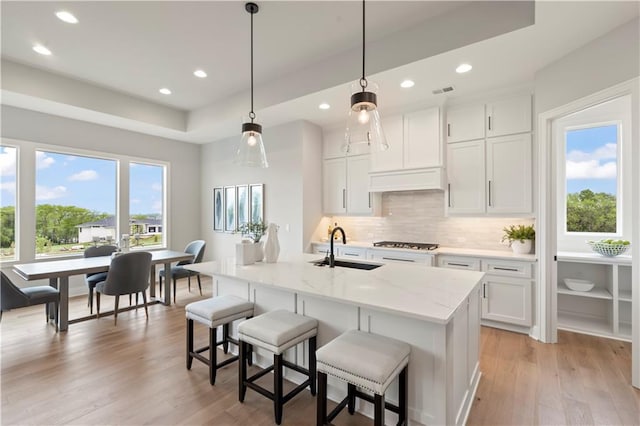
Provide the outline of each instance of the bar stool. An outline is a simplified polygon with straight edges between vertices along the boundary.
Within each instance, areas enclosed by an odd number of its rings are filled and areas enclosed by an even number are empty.
[[[316,340],[318,320],[283,310],[276,310],[261,315],[249,320],[240,323],[238,330],[238,338],[240,342],[239,393],[239,401],[243,403],[247,387],[274,401],[275,422],[279,425],[282,419],[283,405],[308,386],[312,395],[316,394]],[[247,378],[247,359],[250,355],[245,346],[250,344],[262,348],[274,353],[274,364]],[[306,340],[309,340],[309,370],[283,359],[283,355],[286,350]],[[285,366],[307,376],[306,380],[287,394],[283,395],[283,366]],[[274,390],[273,393],[253,382],[271,371],[274,372]]]
[[[350,414],[354,414],[356,396],[374,404],[374,426],[384,426],[385,407],[399,415],[398,426],[408,424],[408,365],[410,348],[408,344],[389,338],[356,330],[351,330],[344,333],[321,348],[317,352],[318,387],[317,410],[317,425],[324,425],[330,423],[346,405]],[[348,396],[327,416],[327,373],[348,383]],[[385,391],[390,384],[399,374],[399,401],[398,406],[385,402]],[[373,392],[374,396],[361,392],[357,387]]]
[[[229,335],[229,325],[235,320],[253,317],[254,304],[237,296],[224,295],[191,303],[185,306],[187,322],[187,353],[186,364],[187,370],[191,369],[193,357],[209,366],[209,378],[211,386],[215,384],[216,374],[217,369],[225,366],[239,359],[239,356],[233,356],[217,364],[217,345],[223,345],[224,354],[228,353],[229,342],[238,345],[238,341]],[[194,320],[209,327],[209,345],[194,351]],[[222,341],[217,342],[217,328],[221,325],[223,326]],[[200,352],[209,351],[209,359],[205,358]]]

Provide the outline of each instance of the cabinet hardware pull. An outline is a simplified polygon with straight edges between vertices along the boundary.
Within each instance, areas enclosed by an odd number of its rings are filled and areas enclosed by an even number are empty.
[[[388,257],[382,257],[383,260],[401,261],[406,262],[415,262],[415,260],[409,259],[394,258]]]
[[[343,189],[343,208],[346,208],[346,189]]]
[[[449,182],[448,187],[448,207],[451,207],[451,185]]]
[[[509,271],[514,272],[518,272],[518,269],[514,268],[495,267],[494,267],[494,270]]]
[[[483,283],[483,298],[486,298],[486,283]]]
[[[347,256],[356,256],[357,258],[358,254],[356,253],[351,253],[345,252],[344,255]]]
[[[447,136],[449,137],[451,136],[450,127],[450,123],[448,123],[447,126]]]
[[[452,262],[448,262],[448,265],[455,266],[469,267],[471,265],[467,264],[457,263]]]
[[[492,130],[491,120],[491,116],[488,116],[488,129],[491,130]]]
[[[492,197],[491,184],[491,180],[489,180],[488,183],[488,202],[489,206],[492,206]]]

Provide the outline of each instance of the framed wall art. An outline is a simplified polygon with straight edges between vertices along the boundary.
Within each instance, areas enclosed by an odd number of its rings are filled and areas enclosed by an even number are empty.
[[[237,185],[236,188],[237,217],[237,225],[238,227],[250,221],[249,212],[250,203],[249,200],[249,187],[246,185]]]
[[[264,221],[264,184],[249,184],[250,198],[251,202],[250,207],[251,222],[257,222]]]
[[[225,209],[224,230],[226,232],[236,232],[236,186],[229,186],[224,188],[224,205]]]
[[[217,187],[213,189],[213,230],[219,232],[223,232],[224,228],[224,196],[222,187]]]

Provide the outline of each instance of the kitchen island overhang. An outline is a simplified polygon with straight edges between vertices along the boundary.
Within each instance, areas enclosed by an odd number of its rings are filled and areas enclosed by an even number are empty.
[[[399,339],[411,344],[412,352],[409,367],[409,417],[413,424],[463,424],[466,420],[480,377],[478,365],[480,328],[480,283],[485,273],[480,272],[427,267],[422,265],[385,264],[379,268],[368,271],[354,269],[319,267],[309,262],[318,260],[318,255],[303,254],[282,257],[277,263],[266,263],[242,266],[236,265],[234,258],[185,266],[188,268],[214,277],[214,294],[233,294],[247,298],[256,304],[255,315],[275,309],[286,309],[319,319],[318,348],[349,329],[358,329]],[[335,400],[341,399],[347,385],[336,382],[329,382],[329,397]],[[299,345],[289,356],[297,362],[304,362],[306,346]],[[397,383],[393,383],[385,396],[393,402],[397,396]],[[359,410],[371,416],[372,410],[368,403],[360,404]],[[394,414],[388,412],[388,420],[393,420]],[[296,382],[295,373],[288,377]],[[265,358],[258,363],[269,361]]]

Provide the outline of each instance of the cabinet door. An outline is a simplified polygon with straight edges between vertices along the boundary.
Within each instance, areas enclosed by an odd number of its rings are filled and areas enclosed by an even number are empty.
[[[482,318],[490,320],[508,323],[523,326],[532,326],[532,306],[531,281],[524,279],[500,277],[490,275],[486,275],[482,290]]]
[[[445,255],[438,255],[438,267],[442,267],[446,268],[457,269],[469,270],[480,271],[480,259],[476,258],[464,257],[451,256]]]
[[[372,212],[372,196],[369,191],[368,182],[368,175],[370,167],[370,155],[362,155],[364,156],[347,157],[347,187],[346,194],[347,212],[350,214],[367,214]]]
[[[532,165],[531,138],[530,134],[521,134],[487,139],[487,212],[492,213],[528,213],[532,211]]]
[[[485,199],[484,140],[476,141],[448,144],[447,173],[448,177],[447,196],[448,213],[453,214],[485,213]]]
[[[363,247],[352,247],[342,245],[344,246],[338,246],[336,250],[338,257],[355,258],[366,259],[366,255],[367,249]]]
[[[442,148],[440,126],[440,114],[438,107],[420,111],[404,115],[404,169],[412,168],[439,167],[443,165],[442,154]]]
[[[346,158],[338,158],[334,159],[324,160],[323,165],[323,210],[325,214],[340,214],[346,212]]]
[[[447,136],[447,142],[455,142],[485,138],[485,111],[483,103],[474,105],[467,105],[452,107],[447,110],[447,126],[446,130]]]
[[[531,97],[526,95],[487,104],[487,137],[492,137],[531,131]]]
[[[372,150],[371,155],[371,172],[399,170],[403,169],[403,117],[399,115],[395,116],[385,117],[382,121],[382,125],[389,147],[386,151],[382,151]]]

